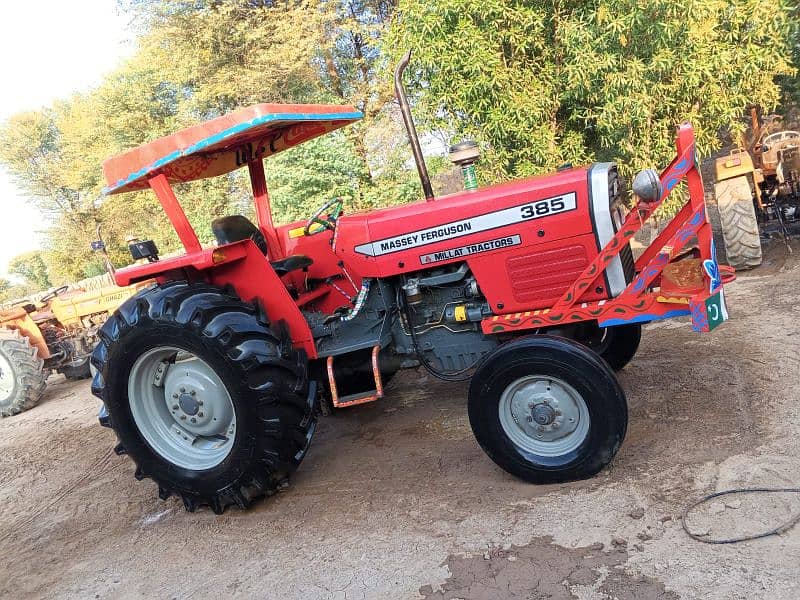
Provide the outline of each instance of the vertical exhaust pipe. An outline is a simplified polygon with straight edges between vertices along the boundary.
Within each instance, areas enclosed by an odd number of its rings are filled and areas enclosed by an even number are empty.
[[[404,71],[410,62],[411,54],[411,50],[409,50],[396,67],[394,77],[394,88],[396,98],[400,106],[401,112],[422,186],[426,201],[432,201],[434,197],[430,180],[427,169],[421,149],[418,136],[413,119],[402,81],[402,76]]]

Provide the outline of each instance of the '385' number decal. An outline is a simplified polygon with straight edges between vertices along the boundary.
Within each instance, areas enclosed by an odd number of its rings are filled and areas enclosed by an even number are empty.
[[[354,247],[355,252],[368,256],[380,256],[454,239],[465,237],[515,224],[575,210],[577,206],[576,192],[567,192],[561,195],[525,203],[452,221],[444,222],[427,228],[411,230],[391,237],[365,242]],[[487,242],[488,238],[474,238],[473,242],[477,244]],[[403,224],[412,224],[407,218]],[[429,255],[420,256],[422,260]],[[517,233],[509,230],[508,234]]]
[[[531,219],[545,216],[567,210],[564,197],[556,197],[529,204],[521,207],[521,217],[524,219]]]

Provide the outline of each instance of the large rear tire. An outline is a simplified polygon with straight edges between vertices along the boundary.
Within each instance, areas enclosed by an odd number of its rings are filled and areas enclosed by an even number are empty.
[[[613,459],[625,436],[627,425],[627,405],[624,393],[614,373],[598,355],[576,341],[547,335],[533,335],[501,345],[476,371],[469,389],[469,419],[476,438],[489,457],[504,470],[531,483],[544,484],[577,480],[593,476]]]
[[[0,329],[0,417],[5,417],[17,414],[33,407],[40,401],[46,385],[46,378],[43,368],[43,360],[39,358],[37,349],[29,344],[28,339],[21,336],[17,330]]]
[[[127,300],[101,328],[100,342],[91,357],[96,370],[91,391],[103,401],[122,448],[136,462],[136,479],[148,477],[157,482],[162,500],[177,493],[188,511],[207,504],[218,514],[233,504],[245,509],[254,499],[282,489],[305,455],[316,427],[316,385],[309,385],[307,359],[277,334],[257,307],[211,285],[176,282],[148,289]]]
[[[762,249],[758,223],[749,182],[746,176],[741,176],[715,183],[715,195],[719,212],[722,235],[725,247],[725,251],[729,264],[738,269],[748,269],[760,265],[762,261]]]

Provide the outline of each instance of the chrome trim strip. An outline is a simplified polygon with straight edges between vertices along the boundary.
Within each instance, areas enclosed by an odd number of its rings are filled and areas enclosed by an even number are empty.
[[[612,219],[609,194],[609,172],[615,167],[615,163],[594,163],[590,169],[589,174],[591,193],[591,201],[595,227],[595,233],[600,250],[610,242],[616,232]],[[609,263],[605,271],[609,289],[610,295],[616,298],[627,286],[624,270],[618,254]]]

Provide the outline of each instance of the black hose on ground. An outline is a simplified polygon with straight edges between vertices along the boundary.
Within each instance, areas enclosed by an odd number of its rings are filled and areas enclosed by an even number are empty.
[[[776,528],[752,535],[731,538],[717,539],[710,539],[706,536],[691,532],[687,524],[687,518],[690,512],[699,506],[713,499],[729,495],[745,493],[800,493],[800,488],[737,488],[707,495],[687,507],[684,511],[682,517],[682,525],[685,532],[693,539],[700,542],[710,544],[730,544],[753,540],[783,533],[794,527],[800,520],[800,512]]]

